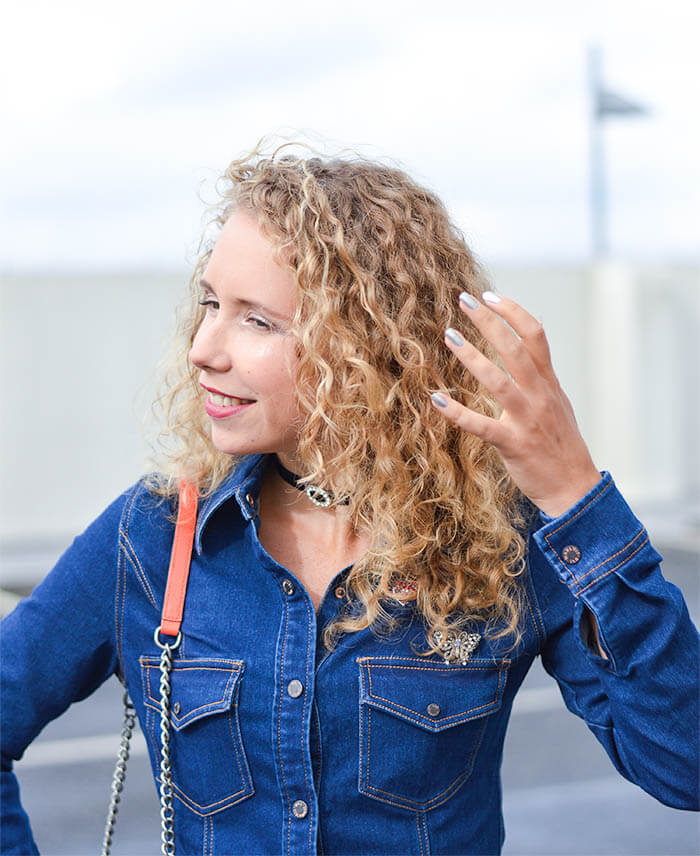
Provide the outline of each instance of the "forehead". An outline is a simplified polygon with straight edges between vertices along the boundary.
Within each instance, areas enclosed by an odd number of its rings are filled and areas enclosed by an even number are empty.
[[[232,214],[221,229],[202,278],[218,296],[251,301],[261,300],[263,295],[278,304],[277,309],[293,310],[296,300],[296,286],[291,271],[279,263],[274,245],[262,232],[253,216],[249,212],[239,210]]]

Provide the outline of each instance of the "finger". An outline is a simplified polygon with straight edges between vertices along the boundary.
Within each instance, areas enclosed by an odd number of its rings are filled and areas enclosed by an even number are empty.
[[[537,367],[524,342],[490,307],[463,293],[460,297],[460,306],[470,320],[498,352],[506,369],[520,388],[535,389],[540,381],[540,377]]]
[[[431,402],[446,418],[462,429],[477,436],[498,448],[506,446],[507,441],[507,431],[499,420],[478,413],[465,407],[450,397],[447,393],[442,391],[431,394]]]
[[[472,297],[471,301],[465,300],[465,294],[460,295],[460,307],[500,354],[507,369],[519,384],[534,384],[536,380],[532,368],[538,374],[550,377],[553,373],[549,346],[542,324],[515,301],[486,290],[482,296],[484,302],[480,303]]]
[[[522,393],[515,385],[504,371],[499,368],[478,350],[474,345],[467,341],[453,328],[448,328],[445,333],[445,342],[452,351],[475,378],[481,384],[490,392],[503,408],[515,413],[523,412],[526,406],[526,402]]]
[[[540,371],[546,371],[553,373],[550,348],[542,323],[515,301],[491,291],[485,291],[482,296],[487,305],[510,325],[520,337],[525,344],[536,365]]]

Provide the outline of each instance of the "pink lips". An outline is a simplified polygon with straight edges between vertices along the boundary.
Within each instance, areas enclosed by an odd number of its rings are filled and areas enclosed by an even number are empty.
[[[215,419],[223,419],[235,415],[252,406],[256,402],[252,402],[235,406],[221,406],[214,404],[208,397],[205,404],[205,409],[208,415]]]
[[[238,414],[256,402],[254,400],[238,406],[221,406],[213,403],[208,396],[205,403],[205,409],[208,415],[215,419],[223,419]],[[221,391],[214,388],[208,387],[200,383],[200,386],[208,392],[220,395],[228,396],[229,394]]]

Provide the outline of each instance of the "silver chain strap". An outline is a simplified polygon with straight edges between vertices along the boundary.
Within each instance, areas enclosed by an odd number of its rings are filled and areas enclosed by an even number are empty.
[[[160,627],[155,630],[154,638],[156,643],[161,649],[160,668],[160,697],[161,719],[160,727],[161,743],[160,783],[161,851],[162,856],[175,856],[174,821],[172,771],[170,756],[170,702],[171,690],[170,675],[172,668],[172,653],[180,644],[182,636],[179,632],[174,643],[161,643],[159,639]]]
[[[135,710],[126,690],[123,696],[124,713],[119,752],[113,776],[110,801],[104,834],[101,856],[109,856],[112,842],[114,827],[126,775],[126,769],[129,756],[130,743],[135,723]]]
[[[170,701],[171,691],[170,674],[172,670],[172,653],[180,644],[182,636],[180,632],[173,643],[161,643],[159,638],[160,626],[154,632],[154,640],[162,652],[160,659],[160,697],[161,719],[160,725],[161,743],[160,783],[161,851],[162,856],[175,856],[174,821],[172,770],[170,756]],[[135,709],[126,691],[123,696],[124,716],[120,747],[113,777],[111,798],[105,828],[101,856],[109,856],[112,843],[115,823],[125,779],[131,739],[135,725]]]

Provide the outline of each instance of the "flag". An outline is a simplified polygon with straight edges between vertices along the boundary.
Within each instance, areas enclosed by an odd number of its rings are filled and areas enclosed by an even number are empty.
[[[648,110],[644,105],[633,101],[611,90],[599,86],[596,93],[595,108],[595,114],[597,118],[604,118],[610,116],[640,116],[648,114]]]

